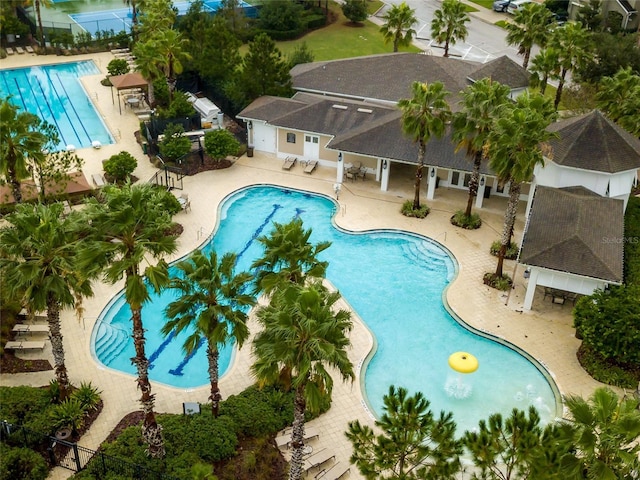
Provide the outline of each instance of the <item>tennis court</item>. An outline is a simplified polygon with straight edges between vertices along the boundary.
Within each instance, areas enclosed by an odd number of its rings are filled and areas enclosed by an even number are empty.
[[[118,9],[69,14],[69,17],[79,26],[94,37],[97,32],[113,30],[114,34],[121,31],[130,32],[132,23],[132,14],[130,8],[122,8]],[[221,2],[218,0],[209,0],[204,3],[203,8],[204,12],[214,13],[219,7]],[[176,2],[172,5],[178,10],[178,16],[185,15],[192,2],[184,1],[182,2]],[[239,2],[241,7],[245,10],[245,15],[253,19],[256,15],[256,8],[245,2]]]

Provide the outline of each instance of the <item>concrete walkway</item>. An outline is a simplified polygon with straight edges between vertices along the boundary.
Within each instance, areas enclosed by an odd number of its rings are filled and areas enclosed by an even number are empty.
[[[500,236],[505,199],[491,198],[480,213],[484,222],[483,227],[475,231],[464,231],[451,226],[449,217],[466,203],[466,192],[440,188],[435,201],[429,203],[433,210],[426,220],[409,219],[399,214],[400,203],[412,196],[411,171],[401,172],[391,182],[389,192],[381,192],[373,179],[343,184],[336,221],[342,227],[352,230],[395,228],[426,235],[441,242],[455,255],[460,266],[459,274],[447,292],[448,302],[457,315],[474,327],[506,339],[523,349],[547,367],[562,392],[587,396],[599,385],[584,372],[576,360],[576,350],[579,345],[572,328],[571,305],[554,305],[538,296],[534,302],[534,311],[522,312],[526,281],[512,262],[507,262],[505,272],[515,272],[515,287],[508,296],[482,285],[482,274],[495,269],[495,258],[488,254],[490,244]],[[213,230],[217,220],[216,206],[229,194],[246,185],[270,183],[332,195],[336,171],[320,165],[312,175],[304,174],[299,166],[288,172],[281,171],[282,161],[271,156],[257,154],[253,158],[242,157],[229,169],[206,172],[184,179],[184,187],[191,200],[192,212],[179,214],[174,218],[184,226],[178,251],[170,260],[174,260],[197,248]],[[91,334],[96,318],[121,287],[98,284],[95,288],[95,296],[84,303],[85,315],[79,322],[70,310],[61,314],[67,365],[72,383],[90,381],[101,390],[105,406],[99,418],[79,444],[95,450],[123,416],[139,407],[134,377],[105,368],[91,354]],[[103,146],[102,150],[84,149],[77,152],[85,161],[85,176],[101,172],[101,161],[113,154],[125,150],[135,155],[139,162],[135,175],[144,182],[157,172],[134,139],[133,132],[139,128],[138,118],[127,108],[120,115],[117,104],[112,103],[108,88],[99,84],[104,74],[83,78],[83,84],[116,140],[116,144]],[[361,389],[361,373],[358,368],[356,382],[346,385],[336,380],[332,407],[328,413],[311,422],[320,432],[319,438],[310,442],[314,449],[328,448],[334,451],[338,462],[348,464],[351,448],[344,435],[348,422],[356,419],[373,425],[373,418],[365,407]],[[208,388],[180,389],[153,383],[157,412],[181,413],[184,401],[207,402]],[[224,398],[241,391],[254,382],[248,370],[251,361],[249,348],[243,348],[236,357],[236,361],[220,383]],[[104,71],[112,55],[106,53],[69,58],[16,55],[0,63],[0,68],[15,68],[27,65],[93,59]],[[355,365],[360,365],[374,343],[365,326],[356,319],[349,356]],[[1,375],[0,385],[46,385],[53,376],[52,371],[32,374]],[[43,353],[24,354],[25,358],[48,358],[53,362],[49,345]],[[58,468],[50,474],[51,479],[68,478],[72,472]],[[522,234],[523,216],[521,211],[516,228],[516,239]],[[362,478],[353,467],[348,478]]]

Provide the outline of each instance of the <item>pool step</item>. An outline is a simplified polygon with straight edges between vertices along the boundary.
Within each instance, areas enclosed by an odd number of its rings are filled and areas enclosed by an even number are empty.
[[[411,243],[407,244],[402,244],[402,251],[404,257],[428,270],[433,271],[440,270],[441,266],[446,265],[449,259],[445,254],[441,254],[435,251],[433,251],[431,245],[419,245],[415,243]]]
[[[102,322],[99,327],[95,350],[96,351],[96,355],[102,363],[108,366],[114,358],[120,354],[126,347],[129,339],[129,334],[124,330]]]

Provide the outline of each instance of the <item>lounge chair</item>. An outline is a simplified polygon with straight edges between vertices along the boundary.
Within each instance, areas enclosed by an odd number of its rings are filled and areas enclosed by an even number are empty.
[[[10,47],[6,47],[5,49],[8,55],[14,55],[15,53],[14,49]]]
[[[48,325],[36,324],[17,324],[13,327],[12,331],[18,333],[49,333],[49,329]]]
[[[98,188],[102,187],[106,185],[106,181],[102,174],[93,174],[92,176],[92,180],[95,186]]]
[[[289,448],[291,441],[291,428],[287,428],[279,435],[275,439],[277,447],[280,448],[285,446]],[[303,440],[308,440],[319,437],[319,431],[313,427],[309,427],[305,429]]]
[[[304,172],[310,174],[313,172],[316,167],[318,163],[318,161],[316,160],[308,160],[304,169]]]
[[[35,53],[32,47],[30,46],[26,46],[25,48],[26,52],[30,54],[34,54]]]
[[[295,157],[286,157],[284,162],[282,166],[282,169],[286,170],[290,170],[295,164],[297,160],[297,158]]]
[[[36,350],[40,350],[44,349],[45,345],[45,341],[7,341],[4,347],[5,350],[27,350],[31,349]]]
[[[335,455],[328,449],[322,449],[306,458],[303,464],[303,471],[306,472],[314,468],[319,467],[331,459],[335,459]]]
[[[314,478],[320,480],[337,480],[341,478],[350,471],[350,466],[343,463],[337,462],[329,468],[321,470]]]
[[[15,47],[16,52],[19,54],[24,54],[25,52],[25,50],[20,46],[16,46],[18,47]]]

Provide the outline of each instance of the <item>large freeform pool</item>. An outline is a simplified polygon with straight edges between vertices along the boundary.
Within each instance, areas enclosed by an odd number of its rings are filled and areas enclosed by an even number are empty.
[[[103,145],[113,143],[113,139],[101,118],[96,111],[79,80],[81,76],[100,74],[99,70],[93,61],[78,62],[14,69],[0,70],[0,98],[11,96],[11,101],[21,109],[34,114],[56,127],[59,132],[60,141],[56,150],[61,150],[72,144],[76,148],[91,147],[95,140]]]
[[[479,421],[495,411],[507,415],[515,407],[525,410],[530,404],[537,407],[544,421],[552,420],[557,414],[556,387],[543,369],[505,342],[472,332],[455,319],[443,304],[443,291],[456,274],[457,267],[454,259],[441,245],[425,237],[398,231],[382,230],[357,233],[341,230],[331,221],[338,207],[332,199],[311,193],[269,186],[258,186],[244,189],[228,197],[220,208],[220,221],[214,235],[202,250],[214,248],[219,254],[234,250],[239,256],[237,271],[246,270],[263,253],[257,237],[271,233],[272,222],[286,223],[295,217],[301,217],[306,228],[313,228],[311,242],[330,241],[333,245],[322,254],[329,263],[327,276],[366,324],[376,338],[376,352],[362,365],[365,371],[363,388],[370,408],[378,415],[382,413],[382,398],[391,384],[405,387],[411,392],[422,391],[429,400],[434,411],[452,411],[460,432],[476,427]],[[147,354],[150,359],[150,378],[182,389],[208,384],[205,348],[200,348],[193,357],[186,357],[182,351],[183,336],[163,338],[159,332],[163,322],[163,310],[174,297],[167,291],[143,308],[143,319],[147,333]],[[109,367],[135,375],[130,359],[134,354],[129,310],[121,294],[113,300],[101,314],[92,334],[92,343],[97,360]],[[458,351],[470,352],[478,358],[481,367],[474,373],[469,375],[458,374],[448,367],[448,357]],[[233,348],[225,348],[221,354],[220,371],[225,372],[232,360]]]

